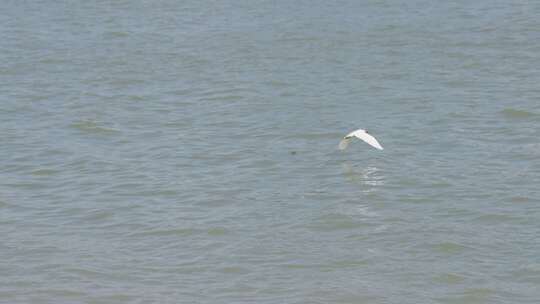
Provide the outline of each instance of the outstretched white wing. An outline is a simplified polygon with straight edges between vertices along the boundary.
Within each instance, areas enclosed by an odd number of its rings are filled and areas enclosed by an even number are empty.
[[[383,150],[383,148],[379,143],[376,138],[369,134],[365,131],[364,130],[360,130],[356,132],[355,131],[354,136],[364,141],[370,145],[376,148],[376,149]]]
[[[339,145],[339,149],[342,150],[346,149],[351,140],[352,136],[360,139],[377,149],[382,150],[383,150],[383,148],[376,139],[365,130],[361,129],[358,129],[358,130],[351,132],[344,137],[340,142]]]

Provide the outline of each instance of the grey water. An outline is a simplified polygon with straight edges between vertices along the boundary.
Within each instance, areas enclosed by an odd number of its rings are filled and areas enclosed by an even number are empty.
[[[540,5],[537,1],[437,1],[409,0],[325,1],[200,1],[146,0],[126,1],[3,1],[0,22],[0,303],[538,303],[540,296]],[[342,136],[358,127],[368,129],[386,149],[380,152],[357,140],[344,152],[336,148]]]

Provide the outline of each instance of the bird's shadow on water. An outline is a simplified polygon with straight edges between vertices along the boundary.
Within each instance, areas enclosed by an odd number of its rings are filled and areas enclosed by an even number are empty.
[[[341,162],[343,175],[347,181],[353,184],[357,185],[364,186],[366,192],[370,192],[374,191],[385,184],[385,177],[381,169],[375,166],[355,167],[351,162],[347,161]]]

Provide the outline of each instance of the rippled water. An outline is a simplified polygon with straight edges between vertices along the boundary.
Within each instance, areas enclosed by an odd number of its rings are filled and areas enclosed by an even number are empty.
[[[540,298],[540,64],[540,6],[534,1],[378,1],[5,1],[0,19],[0,200],[0,303],[537,303]],[[356,141],[343,153],[336,148],[344,133],[360,127],[369,129],[386,149],[380,152]]]

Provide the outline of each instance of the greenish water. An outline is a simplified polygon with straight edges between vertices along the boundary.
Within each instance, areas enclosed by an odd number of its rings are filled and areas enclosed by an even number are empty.
[[[429,1],[138,1],[4,1],[0,26],[0,303],[537,303],[540,298],[540,82],[540,5],[533,1],[459,1],[440,3]],[[382,152],[356,141],[343,153],[336,148],[341,137],[355,128],[367,128],[386,148]]]

